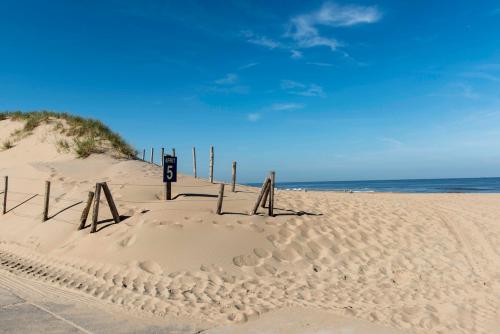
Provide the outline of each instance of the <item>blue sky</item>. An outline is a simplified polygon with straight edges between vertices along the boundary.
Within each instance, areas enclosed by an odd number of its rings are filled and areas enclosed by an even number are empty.
[[[261,181],[268,170],[276,169],[278,181],[500,176],[500,4],[496,1],[219,1],[42,1],[2,0],[0,6],[0,110],[33,110],[46,109],[69,112],[101,119],[123,135],[136,147],[175,147],[179,156],[180,170],[191,172],[191,146],[197,146],[200,174],[207,175],[209,145],[216,146],[216,178],[228,179],[232,160],[238,160],[240,181]]]

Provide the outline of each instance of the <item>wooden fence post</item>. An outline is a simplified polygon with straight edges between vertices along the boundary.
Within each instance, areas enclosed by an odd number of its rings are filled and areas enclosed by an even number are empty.
[[[90,234],[96,232],[97,228],[97,224],[99,208],[100,201],[101,187],[101,183],[96,183],[94,199],[94,204],[92,218]]]
[[[197,178],[197,172],[196,155],[196,151],[195,147],[192,148],[193,162],[193,168],[194,178]]]
[[[176,156],[176,152],[175,148],[172,148],[172,156],[175,157]]]
[[[264,193],[264,194],[263,198],[261,202],[261,206],[262,208],[266,208],[266,204],[268,200],[269,194],[269,187],[270,181],[269,184],[268,184]]]
[[[217,207],[216,213],[219,215],[221,215],[222,210],[222,206],[224,194],[224,186],[226,186],[222,183],[221,182],[218,196]]]
[[[146,150],[144,149],[143,148],[142,156],[142,160],[145,161],[145,154]]]
[[[209,179],[212,184],[213,182],[213,178],[214,160],[214,148],[215,147],[211,146],[210,151],[210,159],[209,168],[210,166],[209,175]]]
[[[86,205],[82,213],[80,220],[80,224],[78,228],[78,230],[80,230],[84,228],[85,226],[92,202],[92,201],[94,197],[94,192],[90,192],[89,191]]]
[[[4,187],[3,202],[3,206],[2,213],[5,214],[6,214],[7,210],[7,202],[8,184],[8,176],[4,176]]]
[[[256,214],[261,201],[264,195],[268,190],[270,183],[271,182],[269,176],[267,176],[263,184],[260,192],[256,202],[252,210],[252,215],[254,215]]]
[[[120,221],[120,217],[111,193],[108,186],[106,182],[103,182],[102,185],[101,185],[108,203],[108,205],[112,214],[115,223],[119,223]]]
[[[161,165],[163,168],[164,162],[164,149],[162,146],[161,151],[161,159],[160,157],[161,161]]]
[[[151,150],[150,161],[153,165],[154,161],[154,148],[152,147]]]
[[[232,192],[235,192],[236,182],[236,171],[237,165],[236,161],[233,161],[232,164]]]
[[[275,171],[271,171],[270,176],[270,183],[269,196],[269,200],[268,215],[272,217],[274,216],[274,198],[275,178]]]
[[[44,208],[42,222],[44,222],[48,220],[49,203],[50,195],[50,188],[51,184],[50,181],[46,181],[45,184],[45,189]]]

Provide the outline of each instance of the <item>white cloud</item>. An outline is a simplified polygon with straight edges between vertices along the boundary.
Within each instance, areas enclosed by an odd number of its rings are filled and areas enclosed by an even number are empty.
[[[481,79],[496,82],[500,82],[500,78],[499,76],[484,72],[466,72],[462,74],[464,75],[463,76],[470,78]]]
[[[241,32],[244,37],[247,38],[247,42],[258,45],[266,47],[270,49],[274,49],[282,47],[282,44],[279,42],[265,36],[257,35],[252,32],[253,31],[247,30],[245,30]]]
[[[237,82],[238,78],[237,74],[229,73],[227,75],[220,79],[213,81],[217,84],[220,85],[231,85]]]
[[[251,113],[247,115],[247,119],[252,122],[254,122],[258,121],[261,117],[262,116],[258,113]]]
[[[308,48],[318,46],[328,46],[332,51],[343,45],[335,39],[321,36],[317,26],[338,27],[347,27],[360,24],[373,23],[379,21],[382,15],[376,6],[340,5],[330,2],[325,2],[320,9],[311,13],[299,15],[294,17],[290,20],[288,29],[286,36],[290,37],[297,43],[299,47]]]
[[[247,64],[246,64],[238,68],[238,70],[242,70],[246,69],[259,65],[259,63],[257,62],[252,62]]]
[[[377,139],[381,140],[379,141],[389,144],[392,148],[396,148],[398,149],[403,147],[405,145],[399,140],[394,138],[388,137],[382,137]]]
[[[455,86],[459,88],[461,96],[468,99],[476,99],[480,97],[480,96],[470,85],[463,83],[459,83],[455,85]]]
[[[339,5],[335,3],[326,1],[318,10],[308,13],[295,16],[290,18],[284,36],[289,41],[275,39],[246,30],[241,31],[241,35],[250,43],[262,46],[272,50],[276,49],[287,50],[291,52],[291,58],[296,59],[303,58],[303,53],[298,49],[303,49],[321,46],[327,47],[334,51],[345,45],[333,37],[324,36],[320,31],[321,27],[339,28],[344,27],[349,27],[361,24],[375,23],[381,19],[382,15],[381,11],[375,6],[345,5]],[[344,56],[349,56],[344,51]]]
[[[312,96],[325,97],[326,95],[324,92],[323,88],[320,86],[315,84],[311,84],[306,90],[298,92],[296,94],[304,96]]]
[[[276,103],[271,106],[272,111],[273,110],[276,111],[280,111],[295,110],[304,108],[304,106],[303,104],[295,103]]]
[[[291,58],[295,59],[299,59],[303,57],[303,53],[297,50],[291,50]]]
[[[305,64],[312,65],[323,67],[330,67],[334,66],[334,65],[330,63],[318,62],[308,62]]]
[[[297,88],[303,88],[306,86],[303,84],[295,81],[289,80],[281,80],[281,88],[285,90],[287,90]]]
[[[280,85],[283,90],[287,91],[292,94],[311,97],[325,97],[326,95],[322,87],[318,85],[313,83],[308,85],[298,82],[290,80],[282,80]]]

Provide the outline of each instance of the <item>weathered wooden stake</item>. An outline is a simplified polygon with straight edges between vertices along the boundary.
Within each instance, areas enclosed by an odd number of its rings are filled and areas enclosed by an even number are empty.
[[[108,186],[106,182],[102,182],[101,186],[104,192],[106,198],[115,223],[119,223],[120,221],[120,217],[111,193]]]
[[[232,192],[235,192],[236,182],[236,171],[237,165],[236,161],[233,161],[232,164]]]
[[[196,151],[195,147],[192,148],[193,162],[193,168],[194,178],[197,178],[197,172],[196,155]]]
[[[256,202],[252,210],[252,215],[255,215],[261,202],[264,195],[264,193],[268,191],[269,183],[270,185],[270,179],[268,175],[265,180],[263,184],[260,192]]]
[[[8,184],[8,176],[4,176],[4,187],[3,202],[3,206],[2,213],[5,214],[6,214],[7,210],[7,202]]]
[[[45,184],[45,189],[44,208],[42,222],[44,222],[48,220],[49,203],[50,195],[50,185],[51,185],[50,181],[46,181]]]
[[[88,197],[86,205],[82,213],[80,220],[80,224],[78,228],[78,230],[80,230],[84,228],[85,226],[92,202],[92,201],[94,197],[94,192],[89,192],[88,195]]]
[[[219,215],[221,215],[222,211],[222,206],[224,194],[224,186],[226,186],[222,183],[221,182],[218,196],[217,207],[216,213]]]
[[[146,150],[144,149],[143,148],[142,156],[142,160],[145,161],[145,154]]]
[[[275,171],[271,171],[270,176],[270,181],[269,198],[268,215],[272,217],[274,216],[274,198],[275,178]]]
[[[101,187],[101,183],[96,183],[95,193],[94,198],[94,204],[92,218],[90,234],[96,232],[97,228],[97,224],[99,208],[100,201]]]
[[[172,156],[175,157],[176,156],[176,152],[175,148],[172,148]]]
[[[164,149],[162,146],[161,151],[161,156],[160,158],[161,162],[161,166],[165,165],[164,164]]]
[[[261,202],[261,206],[262,208],[266,208],[266,204],[268,200],[269,195],[270,181],[266,187],[263,198]]]
[[[154,148],[151,148],[150,162],[153,163],[154,163]]]
[[[213,182],[213,178],[214,160],[214,148],[215,147],[211,146],[210,151],[210,159],[209,168],[210,166],[209,175],[209,179],[212,184]]]

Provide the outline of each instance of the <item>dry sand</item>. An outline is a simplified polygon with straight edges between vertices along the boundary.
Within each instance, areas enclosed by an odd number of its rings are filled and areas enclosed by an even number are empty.
[[[0,267],[20,276],[60,286],[135,313],[187,322],[200,329],[229,325],[233,332],[254,326],[270,329],[273,324],[277,326],[273,332],[290,332],[277,325],[284,317],[306,312],[319,322],[328,315],[359,319],[361,326],[383,326],[415,333],[494,333],[499,330],[500,283],[500,194],[379,194],[276,191],[277,217],[248,216],[259,189],[238,185],[236,194],[226,190],[222,216],[215,215],[217,185],[181,174],[173,189],[175,201],[162,201],[161,167],[139,161],[117,160],[105,154],[77,160],[72,154],[58,152],[54,144],[58,137],[46,124],[11,149],[0,152],[0,175],[9,175],[8,213],[0,218]],[[89,234],[89,227],[77,232],[78,222],[87,194],[99,180],[108,182],[121,215],[128,217],[119,224],[111,224],[108,207],[102,201],[98,233]],[[44,180],[51,180],[52,186],[49,221],[41,223]],[[0,122],[0,138],[1,142],[23,124],[6,120]]]

